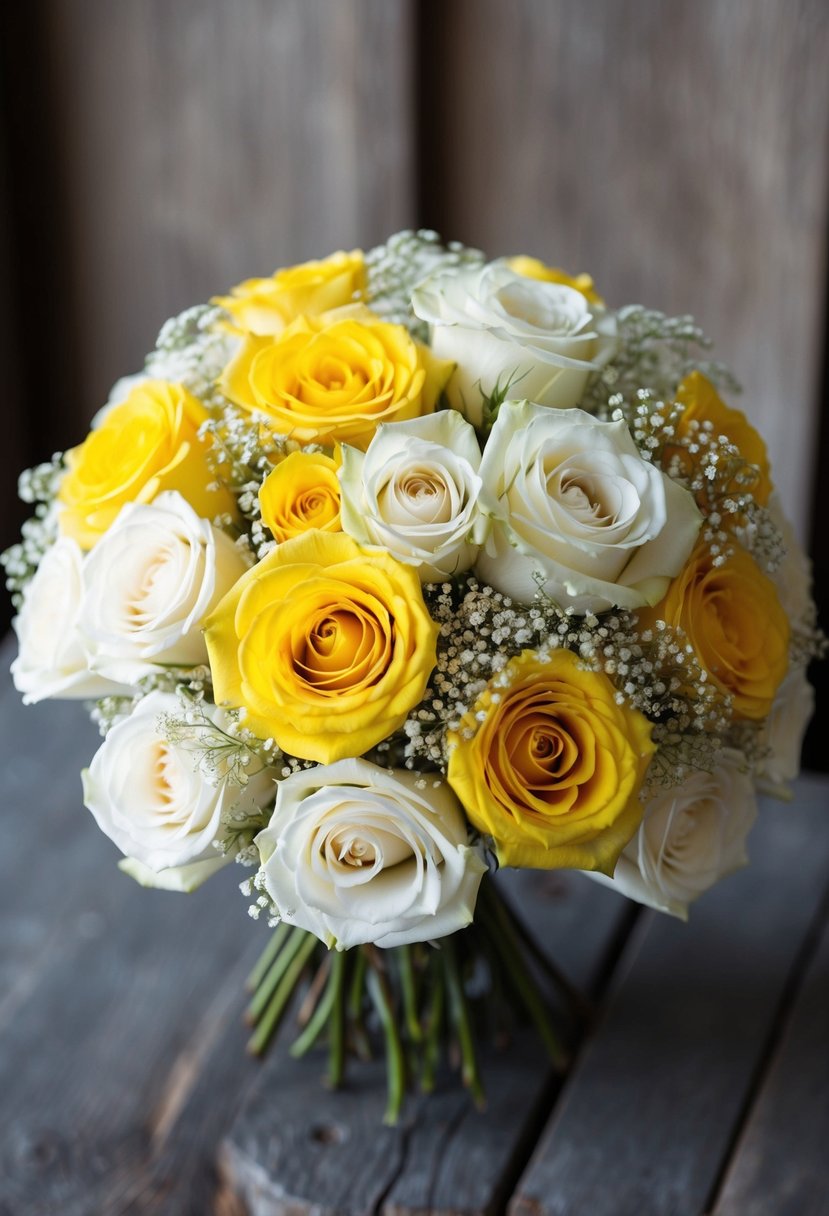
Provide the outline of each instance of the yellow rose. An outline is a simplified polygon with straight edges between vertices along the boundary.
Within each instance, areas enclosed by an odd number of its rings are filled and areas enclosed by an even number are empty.
[[[616,691],[606,674],[584,670],[573,652],[562,648],[545,658],[526,650],[492,680],[450,738],[448,781],[462,802],[472,823],[483,833],[493,836],[500,864],[520,867],[598,870],[611,876],[621,851],[637,830],[643,813],[638,794],[654,748],[649,721],[638,711],[615,703]]]
[[[310,531],[281,544],[242,577],[206,621],[206,637],[217,705],[243,708],[245,725],[262,738],[273,738],[286,753],[323,763],[361,755],[402,726],[410,710],[421,700],[435,662],[437,628],[426,609],[417,572],[378,550],[368,551],[342,533]]]
[[[66,453],[67,470],[58,495],[60,530],[85,549],[91,549],[112,524],[124,503],[133,502],[148,503],[163,491],[178,491],[201,517],[211,519],[221,513],[235,513],[235,501],[228,489],[209,489],[216,479],[206,460],[207,444],[197,436],[199,427],[209,415],[200,402],[183,385],[160,380],[140,382],[123,402],[112,408],[81,445]]]
[[[735,483],[733,490],[750,490],[757,504],[764,506],[768,501],[772,488],[769,459],[764,441],[742,411],[728,406],[721,398],[712,383],[700,372],[694,370],[679,385],[676,400],[685,407],[677,427],[678,436],[685,439],[692,433],[688,424],[692,421],[712,423],[714,436],[723,435],[738,448],[743,459],[757,470],[754,485],[742,486]],[[667,460],[679,450],[671,446],[666,453]],[[684,460],[693,458],[683,450],[680,458]]]
[[[295,452],[283,460],[268,475],[259,491],[259,499],[262,519],[279,544],[308,530],[340,531],[340,488],[335,460],[321,453]]]
[[[316,315],[350,303],[361,296],[365,288],[366,276],[362,251],[356,250],[349,253],[338,252],[322,260],[316,260],[278,270],[271,277],[249,279],[232,288],[230,296],[214,298],[213,302],[228,312],[237,331],[259,335],[276,335],[300,315]]]
[[[579,291],[593,305],[604,306],[605,300],[596,292],[593,279],[589,274],[583,273],[573,276],[560,269],[548,266],[539,259],[525,255],[517,255],[506,259],[507,265],[516,273],[528,278],[564,285]]]
[[[248,337],[219,382],[223,393],[241,408],[263,414],[274,431],[303,443],[315,442],[327,447],[343,441],[364,450],[381,422],[406,420],[432,412],[452,366],[435,360],[428,349],[413,340],[404,326],[383,322],[366,309],[352,307],[317,317],[301,317],[276,338]]]
[[[722,565],[716,566],[708,547],[699,543],[681,574],[673,581],[663,601],[651,609],[637,611],[640,627],[652,627],[657,619],[684,630],[701,666],[720,690],[731,697],[735,718],[761,720],[769,714],[775,695],[787,672],[790,626],[774,586],[747,551],[737,544]]]

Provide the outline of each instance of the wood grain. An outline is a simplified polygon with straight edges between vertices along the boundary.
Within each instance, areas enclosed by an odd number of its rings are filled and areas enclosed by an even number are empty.
[[[829,921],[797,994],[773,1063],[765,1077],[732,1160],[713,1216],[829,1216],[829,1176],[826,1155],[829,1138]]]
[[[787,989],[797,974],[796,961],[829,890],[829,830],[825,784],[802,782],[796,806],[765,805],[750,843],[751,866],[716,887],[694,907],[688,926],[659,915],[645,921],[629,945],[619,965],[620,980],[595,1035],[570,1078],[559,1105],[520,1184],[510,1209],[512,1216],[566,1216],[584,1211],[596,1216],[694,1216],[706,1211],[751,1097],[754,1079],[771,1039]],[[801,1216],[817,1216],[818,1209],[805,1207]]]
[[[692,312],[716,340],[718,357],[731,364],[745,386],[744,406],[767,439],[785,506],[805,529],[820,386],[826,282],[827,203],[829,199],[829,9],[823,0],[769,0],[745,5],[728,0],[673,0],[669,5],[631,0],[515,0],[507,11],[499,0],[438,1],[427,5],[423,94],[429,110],[421,140],[424,162],[424,222],[493,253],[531,252],[576,271],[588,269],[612,306],[636,300],[673,313]]]
[[[215,1150],[258,1066],[244,1055],[245,1034],[240,1021],[243,979],[262,939],[248,921],[233,866],[192,897],[144,891],[116,869],[117,853],[82,808],[79,773],[98,743],[80,706],[55,702],[23,710],[5,672],[12,654],[8,643],[2,647],[0,770],[3,774],[3,845],[0,867],[0,1211],[6,1216],[116,1216],[129,1212],[206,1216],[216,1195]]]
[[[245,0],[231,5],[218,0],[48,0],[48,53],[60,131],[63,206],[68,214],[72,297],[66,304],[73,318],[83,398],[76,406],[79,433],[118,377],[138,368],[164,320],[186,306],[205,300],[244,278],[340,248],[369,245],[413,221],[412,35],[409,0]]]
[[[335,1216],[355,1216],[380,1211],[386,1216],[414,1213],[484,1213],[504,1203],[555,1093],[556,1084],[533,1032],[522,1028],[505,1051],[492,1051],[482,1059],[488,1110],[477,1113],[455,1077],[443,1078],[442,1087],[430,1098],[411,1097],[398,1128],[383,1128],[384,1068],[382,1060],[354,1067],[344,1090],[331,1094],[320,1088],[321,1061],[313,1055],[301,1061],[291,1060],[283,1045],[275,1051],[222,1148],[223,1175],[230,1190],[240,1196],[252,1216]],[[590,990],[602,977],[618,933],[628,921],[628,911],[610,891],[598,891],[580,875],[546,875],[529,873],[506,875],[515,905],[524,904],[540,939],[575,982]]]

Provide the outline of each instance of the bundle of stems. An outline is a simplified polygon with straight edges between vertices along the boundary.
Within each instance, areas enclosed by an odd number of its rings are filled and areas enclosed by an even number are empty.
[[[567,1062],[560,1027],[588,1012],[585,1000],[548,957],[500,892],[497,882],[488,876],[481,885],[474,925],[440,941],[383,949],[368,944],[340,952],[328,949],[307,931],[280,922],[247,981],[252,994],[246,1016],[254,1028],[248,1047],[253,1054],[264,1054],[289,1009],[295,1009],[298,1033],[289,1050],[294,1057],[303,1056],[323,1038],[328,1044],[327,1084],[336,1088],[343,1083],[348,1055],[369,1059],[378,1043],[384,1046],[387,1069],[387,1100],[385,1123],[396,1124],[409,1086],[427,1093],[433,1089],[442,1059],[459,1066],[462,1080],[479,1108],[486,1103],[479,1062],[480,1045],[487,1034],[501,1040],[521,1014],[532,1021],[553,1066],[561,1070]],[[566,1002],[550,1003],[550,987]]]

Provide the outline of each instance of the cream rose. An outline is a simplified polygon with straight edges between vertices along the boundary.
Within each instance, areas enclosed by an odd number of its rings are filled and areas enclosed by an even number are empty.
[[[205,877],[225,860],[213,843],[223,835],[223,819],[230,810],[238,812],[263,806],[274,789],[274,775],[265,769],[255,775],[243,787],[227,772],[206,769],[191,742],[170,742],[164,728],[165,714],[180,719],[183,709],[176,695],[154,692],[140,701],[131,714],[111,728],[83,776],[84,801],[101,829],[134,864],[124,868],[146,884],[191,890],[193,878]],[[205,709],[218,726],[227,726],[227,716],[213,706]]]
[[[470,567],[488,530],[488,520],[480,508],[482,484],[478,473],[481,455],[474,429],[454,411],[444,411],[418,419],[381,426],[364,454],[355,448],[345,447],[339,476],[341,484],[341,517],[343,529],[361,543],[381,545],[400,561],[416,567],[422,582],[436,582]]]
[[[86,590],[81,609],[82,633],[92,668],[101,675],[131,686],[161,665],[191,666],[207,662],[207,649],[200,626],[205,617],[248,567],[244,559],[228,536],[197,515],[177,492],[160,494],[151,504],[128,504],[86,560]]]
[[[547,406],[568,408],[580,402],[591,375],[609,360],[616,348],[616,318],[572,286],[526,278],[501,259],[478,268],[441,270],[425,279],[413,292],[412,307],[417,316],[430,324],[432,350],[438,358],[453,361],[457,367],[445,390],[450,404],[478,427],[483,421],[483,402],[497,387]]]
[[[686,920],[690,903],[719,880],[747,863],[746,840],[758,811],[752,780],[742,753],[727,748],[712,773],[696,770],[679,786],[656,794],[646,805],[641,827],[620,856],[612,879],[603,880],[633,900]],[[604,876],[591,873],[600,882]]]
[[[762,761],[759,782],[761,788],[770,793],[786,798],[790,797],[787,785],[799,775],[803,739],[815,708],[815,694],[802,665],[792,666],[778,689],[768,717],[763,727],[762,742],[769,750]]]
[[[525,401],[505,401],[501,407],[480,465],[485,494],[495,503],[492,533],[478,559],[477,570],[483,579],[515,600],[529,603],[540,589],[563,607],[580,613],[605,611],[613,606],[630,609],[658,602],[691,553],[702,519],[691,494],[641,457],[624,422],[601,422],[579,409],[555,410]]]
[[[386,947],[440,938],[471,923],[480,880],[487,867],[478,853],[467,844],[467,828],[460,806],[445,781],[402,771],[389,772],[362,760],[350,759],[300,772],[279,783],[275,809],[269,826],[257,836],[267,890],[285,921],[300,926],[341,951],[366,942]]]
[[[18,639],[19,653],[12,664],[11,671],[16,689],[23,694],[23,703],[32,704],[47,698],[95,698],[119,691],[117,686],[100,674],[91,671],[79,630],[85,582],[85,566],[83,554],[74,540],[63,536],[47,551],[25,591],[22,607],[13,622]]]

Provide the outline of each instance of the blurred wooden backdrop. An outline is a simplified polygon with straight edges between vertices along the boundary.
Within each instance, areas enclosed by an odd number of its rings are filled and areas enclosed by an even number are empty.
[[[337,248],[375,243],[396,228],[422,223],[496,253],[532,252],[569,268],[590,271],[611,304],[634,300],[697,316],[746,387],[745,404],[768,438],[784,504],[813,548],[824,593],[829,545],[812,502],[829,447],[821,428],[826,381],[827,232],[829,225],[829,6],[825,0],[289,0],[35,0],[29,6],[4,6],[1,253],[5,373],[1,540],[10,540],[18,521],[12,484],[16,469],[80,438],[115,377],[137,368],[165,317],[249,275]]]

